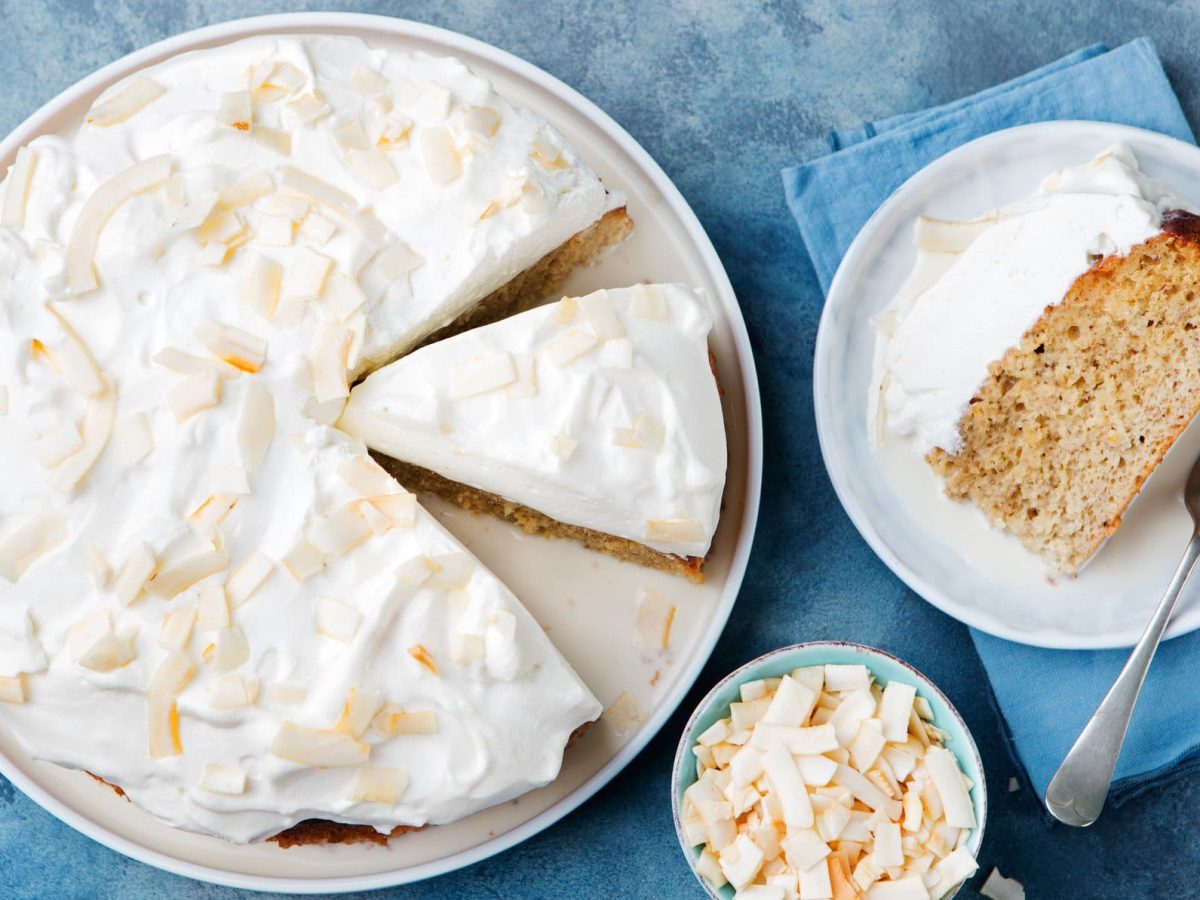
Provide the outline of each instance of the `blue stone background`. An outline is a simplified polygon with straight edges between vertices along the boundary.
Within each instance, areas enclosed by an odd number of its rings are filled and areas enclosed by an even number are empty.
[[[721,255],[746,314],[762,385],[767,447],[764,500],[758,535],[742,596],[711,661],[682,709],[625,772],[580,809],[526,844],[460,872],[389,892],[396,897],[693,897],[701,894],[679,851],[671,823],[668,786],[671,757],[687,711],[716,679],[752,656],[801,639],[850,639],[880,646],[912,662],[943,687],[974,730],[989,776],[990,812],[980,878],[994,866],[1024,882],[1030,897],[1187,897],[1200,893],[1200,845],[1195,826],[1200,779],[1149,791],[1082,831],[1049,826],[1032,794],[1006,790],[1014,772],[989,703],[985,679],[964,627],[919,600],[872,555],[836,502],[820,459],[811,404],[811,363],[821,298],[780,189],[780,168],[823,151],[826,130],[954,99],[1022,73],[1090,42],[1117,45],[1144,33],[1154,38],[1192,124],[1200,123],[1200,76],[1194,50],[1200,43],[1200,5],[1149,0],[1109,0],[1104,4],[1009,0],[973,4],[959,0],[739,0],[735,2],[602,0],[531,3],[473,0],[363,3],[188,0],[0,0],[0,133],[5,133],[52,96],[92,70],[153,41],[198,26],[258,13],[337,8],[407,17],[467,33],[530,60],[582,92],[611,114],[658,160],[695,209]],[[169,875],[121,857],[62,825],[0,778],[0,898],[228,898],[240,893]]]

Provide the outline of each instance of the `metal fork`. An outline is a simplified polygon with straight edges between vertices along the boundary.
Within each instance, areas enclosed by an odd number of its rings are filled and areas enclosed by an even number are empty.
[[[1067,755],[1048,786],[1045,799],[1046,808],[1058,820],[1071,826],[1084,827],[1095,822],[1103,809],[1119,754],[1145,678],[1182,589],[1200,556],[1200,459],[1196,460],[1189,474],[1184,491],[1184,502],[1193,522],[1192,537],[1163,597],[1120,674]]]

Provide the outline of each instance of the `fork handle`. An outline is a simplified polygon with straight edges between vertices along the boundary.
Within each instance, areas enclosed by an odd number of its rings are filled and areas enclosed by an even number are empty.
[[[1069,825],[1083,827],[1092,824],[1098,817],[1104,805],[1124,739],[1145,678],[1180,593],[1200,556],[1200,530],[1195,530],[1170,584],[1153,616],[1118,677],[1067,755],[1048,786],[1045,799],[1047,809],[1055,818]]]

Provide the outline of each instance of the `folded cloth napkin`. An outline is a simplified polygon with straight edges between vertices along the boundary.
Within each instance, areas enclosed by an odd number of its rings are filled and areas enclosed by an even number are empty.
[[[898,116],[831,135],[832,154],[783,171],[785,193],[823,289],[827,290],[842,256],[866,220],[895,189],[920,168],[963,143],[999,129],[1043,120],[1090,119],[1139,126],[1193,142],[1192,133],[1151,42],[1143,37],[1112,51],[1102,46],[1089,47],[1017,79],[956,102],[922,112]],[[1046,650],[1013,643],[972,630],[973,641],[990,679],[994,698],[1004,721],[1010,749],[1039,795],[1043,795],[1052,775],[1128,657],[1128,650],[1092,651]],[[1200,657],[1200,631],[1163,644],[1148,678],[1116,771],[1110,800],[1117,805],[1149,786],[1200,768],[1200,692],[1195,689],[1195,660]]]

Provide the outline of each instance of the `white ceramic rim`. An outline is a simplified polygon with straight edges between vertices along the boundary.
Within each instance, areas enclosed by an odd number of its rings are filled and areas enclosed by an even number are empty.
[[[1136,642],[1137,634],[1107,639],[1063,633],[1050,637],[1012,630],[995,620],[956,603],[951,596],[900,559],[879,533],[861,505],[852,486],[853,472],[848,470],[837,452],[840,446],[832,436],[830,396],[826,386],[831,368],[830,346],[834,305],[824,304],[815,345],[813,389],[817,433],[823,459],[835,491],[849,518],[877,556],[915,593],[942,612],[967,625],[994,636],[1019,643],[1053,649],[1103,649],[1129,647]],[[1197,147],[1161,133],[1130,126],[1087,120],[1060,120],[1024,125],[992,132],[953,149],[913,174],[882,203],[858,232],[839,265],[826,296],[833,296],[841,283],[850,277],[848,273],[859,266],[875,238],[877,223],[919,183],[959,164],[959,160],[1014,134],[1026,134],[1032,142],[1042,135],[1070,132],[1082,126],[1110,131],[1114,141],[1135,139],[1183,150],[1197,156]],[[1184,632],[1171,631],[1168,639]]]
[[[200,42],[238,38],[261,33],[283,33],[297,29],[346,29],[436,40],[462,49],[530,80],[584,114],[635,160],[682,222],[715,282],[737,352],[744,384],[746,407],[747,477],[743,518],[722,599],[673,691],[660,701],[638,734],[588,780],[542,813],[487,842],[432,862],[370,875],[321,879],[292,879],[236,873],[181,860],[136,844],[76,813],[0,757],[0,773],[40,806],[82,834],[122,854],[165,871],[206,882],[238,888],[281,893],[337,893],[397,886],[451,872],[502,852],[539,833],[581,805],[623,770],[661,729],[698,678],[724,628],[741,587],[755,531],[760,502],[763,452],[761,400],[750,340],[733,288],[713,245],[687,201],[651,156],[617,123],[592,102],[549,73],[505,51],[453,31],[404,19],[361,13],[315,12],[275,14],[233,20],[177,34],[124,56],[79,81],[43,105],[0,142],[0,160],[40,133],[40,124],[56,110],[165,55],[183,52]]]
[[[979,795],[979,820],[967,843],[973,854],[977,855],[982,843],[987,820],[988,800],[985,769],[974,736],[956,707],[934,682],[905,660],[878,648],[852,641],[827,640],[796,643],[770,651],[743,664],[716,683],[695,708],[684,727],[672,766],[671,793],[672,811],[677,838],[689,867],[708,896],[712,900],[724,900],[696,869],[683,830],[677,790],[680,780],[684,761],[691,758],[689,737],[697,719],[710,708],[717,693],[727,685],[743,678],[749,670],[780,656],[799,650],[813,648],[852,648],[869,657],[880,657],[892,661],[908,672],[917,683],[939,697],[961,728],[966,738],[981,784]],[[943,900],[951,900],[964,887],[964,882]]]

